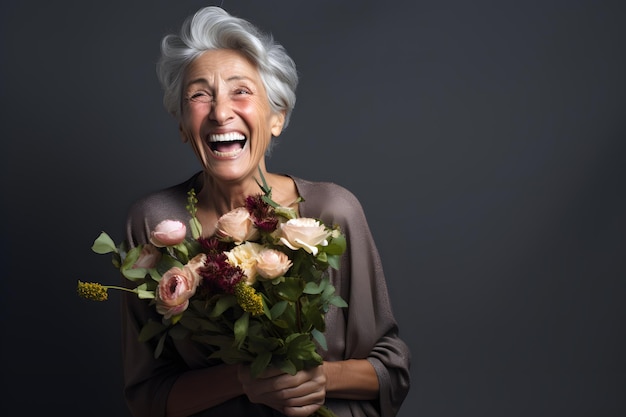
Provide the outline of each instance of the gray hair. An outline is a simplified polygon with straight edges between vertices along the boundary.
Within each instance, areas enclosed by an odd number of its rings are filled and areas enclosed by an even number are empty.
[[[157,64],[157,74],[164,92],[163,103],[167,111],[180,119],[182,108],[182,84],[185,71],[189,64],[206,51],[218,49],[231,49],[241,52],[256,65],[265,88],[272,111],[276,113],[285,112],[285,119],[283,127],[287,126],[296,101],[295,91],[298,83],[298,76],[294,62],[282,45],[275,42],[272,35],[261,31],[248,21],[231,15],[218,6],[210,6],[201,9],[184,21],[179,35],[173,34],[166,35],[161,41],[161,55]]]

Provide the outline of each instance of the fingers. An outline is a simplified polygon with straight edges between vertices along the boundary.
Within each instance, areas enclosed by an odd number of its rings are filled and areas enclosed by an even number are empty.
[[[324,404],[326,393],[325,387],[326,383],[326,377],[321,367],[300,371],[293,375],[287,374],[275,369],[267,370],[258,378],[252,378],[249,371],[246,367],[239,367],[239,377],[244,392],[251,402],[265,404],[291,417],[309,416]]]

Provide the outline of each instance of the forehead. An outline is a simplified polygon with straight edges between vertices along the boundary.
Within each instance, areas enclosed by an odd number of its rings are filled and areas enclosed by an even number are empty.
[[[260,76],[257,67],[244,55],[236,50],[224,49],[206,51],[189,64],[185,72],[185,85],[197,81],[215,82],[219,79],[229,80],[245,78],[256,82],[260,81]]]

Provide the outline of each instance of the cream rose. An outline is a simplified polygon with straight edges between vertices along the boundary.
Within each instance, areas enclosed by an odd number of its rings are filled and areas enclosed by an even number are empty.
[[[226,237],[238,244],[248,240],[255,240],[258,236],[258,232],[249,213],[245,207],[239,207],[221,216],[217,223],[217,231],[222,237]]]
[[[230,264],[234,266],[238,266],[243,271],[246,276],[246,281],[250,286],[256,282],[257,268],[257,261],[259,253],[264,249],[263,245],[253,242],[246,242],[237,246],[230,251],[225,253]]]
[[[150,244],[145,244],[141,249],[140,254],[138,258],[134,264],[132,268],[144,268],[149,269],[155,267],[161,258],[162,254],[154,245]]]
[[[280,241],[286,246],[293,250],[301,248],[311,254],[316,255],[318,251],[317,245],[325,246],[328,244],[327,239],[330,233],[325,226],[317,220],[310,218],[296,218],[288,221],[280,225],[281,233]]]
[[[157,312],[163,315],[166,320],[175,315],[179,314],[186,310],[189,304],[189,300],[195,293],[197,286],[196,280],[189,268],[182,268],[174,267],[164,273],[158,285],[156,293],[156,308]]]
[[[291,261],[285,253],[274,249],[266,249],[261,250],[257,257],[257,271],[259,275],[266,279],[273,279],[283,275],[287,272],[292,265]]]
[[[150,242],[157,247],[174,246],[183,242],[186,236],[186,227],[184,223],[176,220],[164,220],[159,223],[151,233]]]

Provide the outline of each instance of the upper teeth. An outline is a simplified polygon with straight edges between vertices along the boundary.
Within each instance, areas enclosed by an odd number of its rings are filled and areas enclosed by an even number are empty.
[[[227,132],[229,133],[219,134],[213,134],[209,136],[209,141],[212,142],[222,142],[229,141],[244,140],[245,136],[240,133],[236,132]]]

